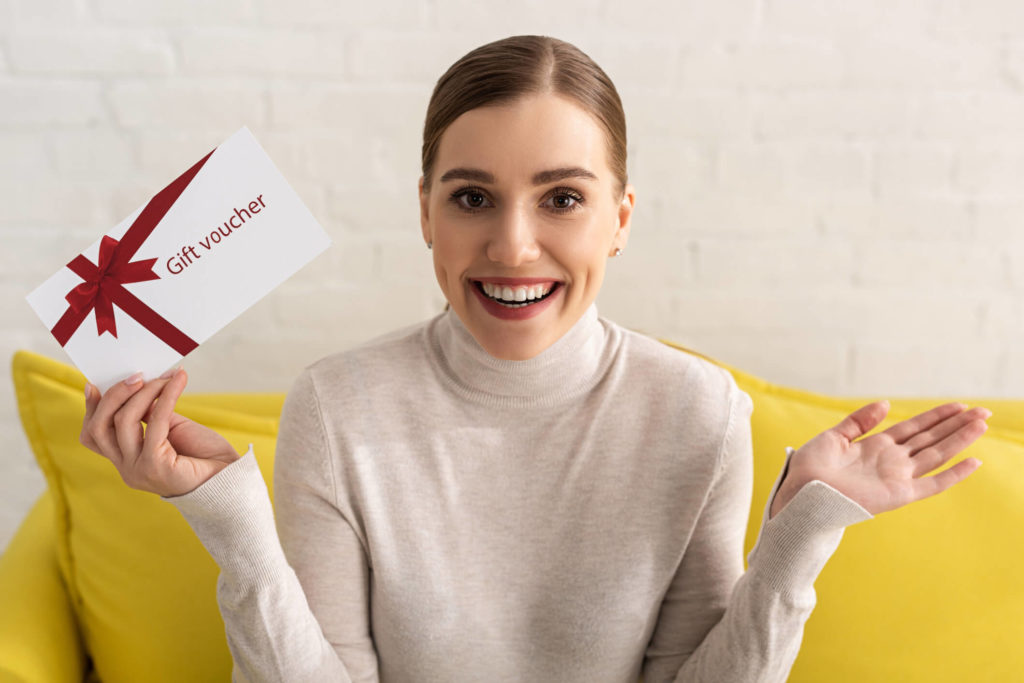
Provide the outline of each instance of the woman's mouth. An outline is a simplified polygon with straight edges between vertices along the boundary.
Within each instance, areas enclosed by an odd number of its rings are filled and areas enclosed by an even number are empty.
[[[513,287],[508,285],[495,284],[478,281],[473,281],[474,286],[488,299],[509,309],[525,308],[537,304],[551,296],[561,284],[560,282],[551,282],[526,286],[521,285]]]

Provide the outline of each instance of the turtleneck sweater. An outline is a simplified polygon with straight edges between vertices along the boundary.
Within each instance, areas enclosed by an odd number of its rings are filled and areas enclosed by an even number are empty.
[[[873,515],[825,482],[810,481],[770,520],[769,509],[788,467],[791,449],[768,498],[757,539],[744,567],[743,549],[752,496],[751,400],[726,370],[602,318],[593,304],[561,338],[531,360],[501,360],[487,354],[452,310],[313,363],[302,372],[285,399],[275,455],[273,505],[251,450],[187,495],[163,498],[178,508],[221,569],[216,589],[237,681],[534,682],[623,683],[681,681],[785,681],[798,653],[805,623],[817,601],[813,583],[841,540],[844,528]]]

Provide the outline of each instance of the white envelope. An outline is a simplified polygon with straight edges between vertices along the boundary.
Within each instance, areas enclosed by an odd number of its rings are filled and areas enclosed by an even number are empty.
[[[147,380],[158,376],[331,245],[330,239],[247,128],[242,128],[28,295],[26,299],[75,364],[102,391],[139,370]]]

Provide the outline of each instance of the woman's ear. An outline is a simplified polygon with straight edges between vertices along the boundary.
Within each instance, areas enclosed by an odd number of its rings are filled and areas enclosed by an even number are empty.
[[[422,175],[418,182],[418,194],[420,206],[420,210],[421,230],[424,241],[428,244],[432,243],[432,238],[429,223],[429,195],[424,190],[424,179]]]
[[[631,219],[636,200],[636,193],[633,185],[627,183],[624,192],[623,197],[619,205],[617,214],[618,218],[617,228],[613,243],[613,246],[624,251],[627,243],[631,225]]]

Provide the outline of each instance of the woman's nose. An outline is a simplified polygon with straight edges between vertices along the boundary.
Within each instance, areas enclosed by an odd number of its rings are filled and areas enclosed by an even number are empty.
[[[487,246],[487,255],[491,261],[511,267],[515,267],[527,262],[535,260],[540,257],[540,248],[536,240],[535,227],[527,212],[519,209],[510,209],[501,216],[500,221],[495,227]]]

